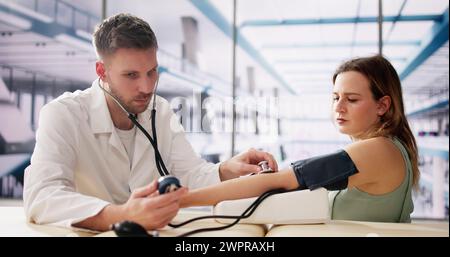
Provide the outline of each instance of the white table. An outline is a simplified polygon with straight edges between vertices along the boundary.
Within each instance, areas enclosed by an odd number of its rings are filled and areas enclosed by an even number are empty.
[[[225,230],[210,232],[203,232],[192,236],[218,237],[262,237],[266,236],[271,237],[316,237],[320,236],[335,237],[344,237],[349,236],[354,237],[377,236],[399,236],[403,237],[414,236],[420,236],[449,237],[449,222],[420,222],[408,224],[404,223],[390,223],[332,220],[325,224],[291,225],[283,225],[270,227],[265,225],[243,224],[238,224]],[[47,236],[70,237],[86,237],[93,236],[108,237],[115,236],[114,232],[110,231],[102,233],[94,233],[75,231],[68,229],[51,226],[31,224],[26,222],[25,215],[22,207],[0,207],[0,237],[6,236],[11,237],[26,237],[30,236],[35,237]],[[160,236],[165,237],[176,236],[194,229],[219,226],[224,225],[212,219],[193,222],[184,227],[175,229],[167,227],[160,231]],[[210,212],[197,210],[182,209],[172,223],[176,224],[191,218],[211,214]]]
[[[332,220],[326,224],[294,225],[289,225],[275,226],[270,229],[266,235],[269,237],[369,237],[373,236],[388,237],[449,237],[449,222],[431,222],[409,223],[393,223],[371,222],[350,221],[338,220]]]
[[[69,229],[50,226],[33,224],[26,222],[25,215],[22,207],[0,207],[0,236],[17,237],[26,237],[55,236],[62,237],[71,236],[80,237],[99,236],[106,237],[115,236],[115,232],[111,231],[101,233],[94,233],[75,231]],[[238,224],[225,230],[195,234],[192,236],[225,237],[264,237],[267,231],[267,227],[263,225]],[[225,225],[217,222],[213,219],[208,219],[194,222],[183,227],[175,229],[167,227],[160,231],[160,236],[166,237],[174,236],[199,228],[220,226]],[[176,224],[194,217],[202,216],[212,214],[209,212],[197,210],[182,209],[175,218],[172,223]]]

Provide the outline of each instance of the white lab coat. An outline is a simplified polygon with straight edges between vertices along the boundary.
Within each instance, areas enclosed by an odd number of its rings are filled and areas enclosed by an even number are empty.
[[[104,94],[95,80],[91,88],[73,93],[65,93],[42,108],[40,114],[39,125],[36,135],[36,143],[30,166],[26,168],[24,178],[24,208],[28,221],[40,224],[49,224],[66,227],[95,215],[110,203],[119,204],[125,203],[134,189],[147,185],[160,176],[155,165],[153,149],[149,141],[139,129],[136,133],[135,150],[131,170],[126,152],[112,122]],[[157,139],[160,153],[170,173],[180,179],[181,184],[192,189],[220,182],[217,164],[207,163],[197,155],[185,137],[184,131],[165,98],[157,97],[156,118]],[[151,136],[151,124],[150,120],[151,102],[149,108],[138,116],[138,120]]]

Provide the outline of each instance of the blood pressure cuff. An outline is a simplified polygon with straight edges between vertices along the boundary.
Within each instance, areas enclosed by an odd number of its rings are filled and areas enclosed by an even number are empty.
[[[300,186],[299,189],[302,190],[307,188],[313,190],[320,187],[324,187],[328,190],[339,190],[347,188],[348,184],[348,177],[357,173],[358,171],[354,163],[349,156],[343,149],[335,153],[316,157],[304,160],[302,160],[292,163],[292,166],[298,182]]]

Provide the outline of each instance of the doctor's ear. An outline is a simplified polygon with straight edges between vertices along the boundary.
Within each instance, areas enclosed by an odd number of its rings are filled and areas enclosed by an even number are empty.
[[[106,77],[105,72],[106,74],[105,66],[103,62],[97,61],[96,64],[96,72],[99,78],[103,81],[104,81]]]

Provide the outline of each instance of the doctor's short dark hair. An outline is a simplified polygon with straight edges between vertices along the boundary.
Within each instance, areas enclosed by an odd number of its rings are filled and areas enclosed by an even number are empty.
[[[130,14],[120,13],[106,19],[97,26],[93,34],[93,44],[99,58],[114,54],[119,48],[127,48],[140,49],[144,50],[154,48],[158,48],[157,40],[153,31],[147,22],[137,17]]]

